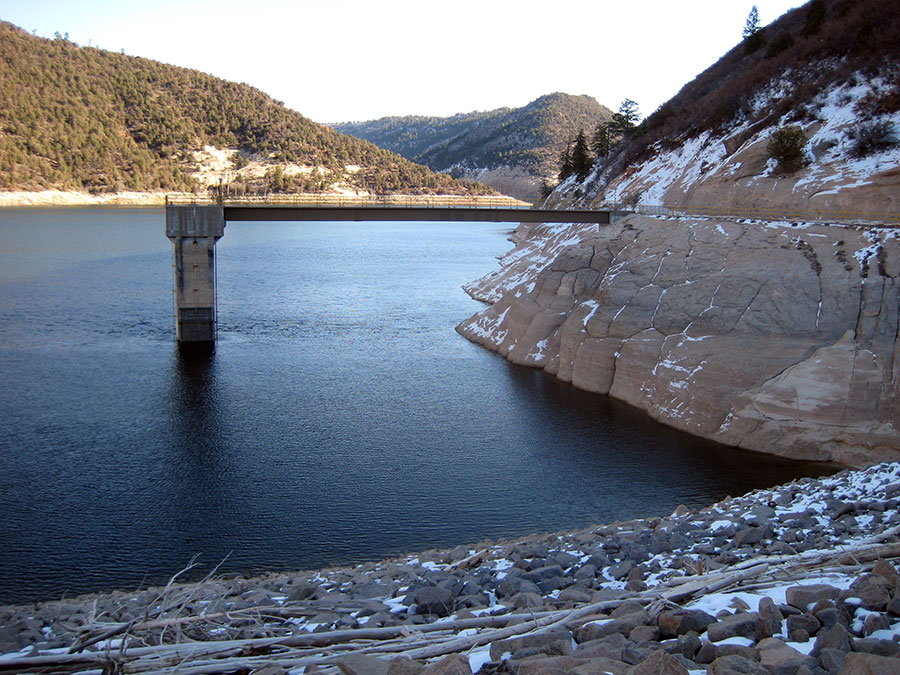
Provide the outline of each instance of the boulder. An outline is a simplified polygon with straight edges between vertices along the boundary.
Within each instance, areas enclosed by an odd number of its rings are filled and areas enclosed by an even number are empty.
[[[389,667],[389,663],[374,656],[363,654],[350,653],[337,659],[336,664],[340,670],[345,675],[387,675]]]
[[[786,600],[788,604],[803,611],[807,611],[813,607],[817,602],[827,599],[829,600],[838,598],[841,593],[841,590],[827,584],[810,584],[806,585],[800,585],[791,587],[786,590]]]
[[[770,671],[764,666],[750,658],[736,655],[727,655],[718,657],[708,666],[707,671],[708,675],[770,675]]]
[[[756,612],[745,612],[726,616],[722,618],[708,627],[707,631],[710,641],[717,642],[735,637],[743,637],[755,640],[757,637],[757,625],[760,621],[760,615]]]
[[[775,638],[766,638],[759,642],[757,646],[760,664],[773,670],[782,668],[795,669],[802,665],[815,666],[816,660]]]
[[[688,670],[673,656],[660,649],[655,651],[648,657],[635,666],[630,675],[688,675]]]
[[[451,589],[435,586],[420,587],[415,594],[415,603],[417,606],[419,614],[432,614],[443,617],[452,613],[455,602]]]
[[[676,610],[661,612],[657,618],[657,625],[660,631],[660,635],[663,639],[676,637],[693,631],[699,634],[705,631],[709,625],[716,621],[715,617],[701,610]]]
[[[842,624],[837,624],[826,631],[823,630],[818,633],[815,643],[810,653],[811,656],[818,657],[824,648],[833,648],[845,653],[849,652],[851,647],[850,642],[850,636],[846,628]]]
[[[620,633],[625,636],[629,635],[636,627],[646,625],[650,621],[649,616],[645,610],[636,611],[622,617],[589,622],[580,627],[576,632],[576,638],[579,643],[587,642],[605,637],[614,633]]]
[[[572,634],[564,628],[559,628],[551,631],[536,634],[510,638],[493,642],[490,647],[491,661],[499,661],[502,655],[508,652],[512,654],[512,658],[517,658],[517,653],[527,649],[532,653],[541,653],[554,656],[567,656],[573,653]]]
[[[468,659],[461,654],[450,654],[435,663],[428,665],[421,671],[422,675],[472,675],[472,671]]]
[[[893,587],[890,581],[879,575],[873,574],[865,574],[854,581],[851,585],[842,595],[849,604],[854,599],[860,599],[859,605],[867,610],[881,612],[885,611],[891,599],[890,591]]]
[[[613,675],[629,675],[631,667],[624,663],[600,657],[585,659],[564,656],[560,657],[531,658],[518,661],[507,661],[506,666],[513,675],[560,675],[564,674],[579,675],[599,675],[604,672]]]
[[[622,660],[623,652],[628,645],[628,641],[625,636],[620,633],[614,633],[605,637],[578,644],[572,655],[582,658],[602,657],[620,661]]]
[[[852,652],[847,654],[842,668],[839,672],[839,675],[896,675],[900,670],[900,659],[875,655],[866,653]]]

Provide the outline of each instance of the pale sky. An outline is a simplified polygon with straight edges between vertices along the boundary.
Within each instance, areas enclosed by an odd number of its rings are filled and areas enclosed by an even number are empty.
[[[615,111],[626,96],[636,101],[645,117],[738,42],[751,7],[756,3],[763,26],[804,2],[797,0],[478,0],[244,0],[155,0],[138,3],[131,0],[0,0],[0,18],[45,38],[68,32],[74,42],[166,62],[252,85],[317,122],[360,121],[391,115],[438,115],[521,106],[546,93],[588,94]]]

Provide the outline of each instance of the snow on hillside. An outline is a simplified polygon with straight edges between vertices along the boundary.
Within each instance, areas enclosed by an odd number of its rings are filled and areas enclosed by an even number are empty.
[[[776,124],[756,129],[750,122],[756,113],[790,94],[797,78],[787,75],[771,83],[754,98],[749,115],[737,120],[723,133],[704,132],[666,151],[659,142],[651,146],[652,158],[627,168],[603,189],[599,188],[608,179],[599,165],[582,186],[572,178],[559,186],[556,196],[564,201],[588,201],[593,205],[604,203],[635,203],[641,205],[784,208],[814,211],[818,210],[897,213],[900,209],[900,143],[864,157],[854,157],[851,133],[861,121],[857,108],[858,102],[873,92],[877,94],[896,89],[897,85],[858,74],[849,81],[821,92],[810,101],[800,122],[793,113],[786,114]],[[800,126],[807,138],[806,152],[808,165],[794,174],[780,175],[767,150],[768,141],[779,127]],[[900,115],[899,111],[872,117],[864,124],[882,122],[892,126],[894,139],[900,138]]]

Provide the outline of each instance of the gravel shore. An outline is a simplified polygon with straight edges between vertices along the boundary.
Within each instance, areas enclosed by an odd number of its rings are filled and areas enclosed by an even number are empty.
[[[891,462],[820,479],[807,479],[729,499],[697,511],[679,507],[668,517],[640,519],[561,533],[535,535],[511,541],[463,546],[357,566],[241,578],[211,576],[202,582],[89,596],[0,609],[0,670],[19,672],[255,672],[271,675],[288,672],[401,673],[687,673],[827,673],[900,672],[900,577],[895,568],[900,549],[900,463]]]

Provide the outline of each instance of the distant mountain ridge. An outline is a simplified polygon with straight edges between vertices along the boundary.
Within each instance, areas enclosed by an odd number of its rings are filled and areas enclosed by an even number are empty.
[[[0,22],[0,191],[70,190],[101,194],[127,191],[206,190],[208,185],[223,183],[235,192],[482,193],[491,191],[483,186],[466,185],[360,139],[344,135],[308,119],[252,87],[223,80],[201,72],[90,47],[82,47],[62,37],[52,40],[36,37],[7,22]]]
[[[463,113],[448,117],[407,116],[401,117],[387,117],[371,121],[333,124],[334,129],[369,141],[433,169],[461,178],[477,179],[505,193],[524,199],[536,199],[539,193],[541,179],[556,177],[558,158],[568,141],[582,129],[589,135],[599,121],[609,121],[613,113],[590,96],[553,93],[541,97],[521,108],[502,108],[490,111]]]

